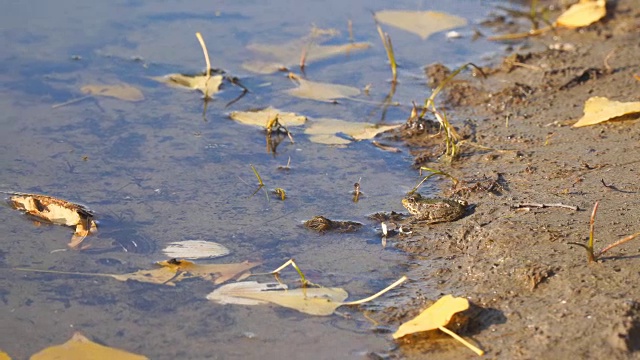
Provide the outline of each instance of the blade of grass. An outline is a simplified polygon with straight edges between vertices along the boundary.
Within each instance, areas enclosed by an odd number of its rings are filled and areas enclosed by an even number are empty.
[[[394,85],[397,81],[397,66],[393,49],[390,36],[384,32],[379,24],[376,19],[376,24],[377,30],[382,42],[387,54],[389,60],[392,73],[392,82]],[[375,21],[375,15],[374,18]]]
[[[207,79],[205,85],[205,99],[209,98],[208,89],[208,83],[211,77],[211,66],[207,48],[204,40],[200,32],[196,32],[196,36],[201,46],[202,50],[204,54],[206,65],[206,75]]]
[[[384,289],[373,295],[369,297],[360,300],[344,303],[342,304],[345,305],[356,305],[368,302],[380,296],[396,287],[401,284],[408,279],[407,278],[406,276],[402,276],[400,279],[395,282]]]

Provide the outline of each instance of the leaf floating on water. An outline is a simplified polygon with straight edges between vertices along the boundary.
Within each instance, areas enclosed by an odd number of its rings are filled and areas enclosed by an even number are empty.
[[[170,86],[181,88],[186,88],[199,91],[204,94],[210,97],[219,92],[223,79],[223,75],[214,75],[209,77],[205,74],[192,75],[176,74],[171,74],[164,76],[152,78],[155,80],[164,83]]]
[[[139,360],[148,359],[147,357],[122,350],[101,345],[93,342],[79,332],[75,332],[70,340],[63,344],[49,347],[33,355],[30,360],[57,360],[61,359],[70,360],[84,360],[88,359],[97,360],[110,360],[114,359],[123,360]]]
[[[1,350],[0,351],[0,360],[11,360],[11,357],[6,353]]]
[[[263,54],[273,59],[273,61],[255,60],[243,63],[242,67],[249,71],[261,74],[268,74],[280,71],[294,65],[299,65],[301,54],[305,53],[305,63],[307,64],[342,54],[348,54],[352,52],[368,49],[371,45],[368,43],[351,43],[336,45],[320,45],[320,43],[336,35],[337,31],[317,29],[313,29],[312,33],[302,38],[287,43],[276,45],[250,44],[247,49]]]
[[[596,22],[601,19],[606,15],[606,0],[587,1],[581,0],[580,2],[573,5],[558,17],[556,21],[556,25],[572,28],[584,27]]]
[[[285,92],[296,97],[322,101],[332,101],[336,99],[352,97],[360,94],[360,90],[356,88],[348,86],[335,84],[315,82],[304,79],[290,72],[289,77],[298,83],[298,87],[293,89],[286,90]]]
[[[621,117],[626,115],[630,115],[640,113],[640,102],[621,102],[609,100],[608,98],[602,97],[591,97],[585,102],[584,109],[584,116],[576,122],[572,127],[579,127],[597,124],[603,122]]]
[[[450,295],[445,295],[410,321],[403,323],[393,335],[394,340],[409,334],[439,329],[462,343],[481,356],[484,352],[471,344],[446,328],[445,327],[450,321],[453,315],[459,312],[467,310],[469,306],[468,300],[464,298],[457,298]]]
[[[113,97],[122,100],[135,102],[139,101],[144,100],[144,96],[142,92],[137,88],[127,84],[108,85],[96,84],[91,85],[86,85],[81,88],[81,91],[86,94],[97,96]]]
[[[220,287],[207,295],[206,299],[222,304],[253,305],[259,305],[267,303],[267,301],[251,299],[250,296],[245,296],[243,295],[257,293],[265,291],[286,290],[288,289],[287,285],[276,283],[259,283],[255,281],[246,281],[242,282],[231,283]]]
[[[119,275],[120,274],[109,274],[109,276],[117,280],[125,282],[129,280],[157,284],[172,286],[176,286],[176,283],[187,278],[192,278],[186,273],[181,271],[177,265],[167,264],[159,268],[151,269],[150,270],[144,269],[131,273]]]
[[[267,108],[255,111],[235,111],[230,113],[230,118],[243,124],[257,126],[265,128],[270,121],[277,115],[278,116],[278,120],[282,125],[287,127],[304,125],[307,119],[305,116],[299,115],[294,113],[281,111],[272,107]]]
[[[255,282],[249,282],[229,284],[217,289],[208,295],[206,299],[222,303],[257,305],[267,302],[296,310],[310,315],[327,316],[333,314],[338,307],[345,305],[358,305],[373,300],[405,281],[407,277],[402,277],[398,281],[370,297],[358,301],[344,302],[349,295],[343,288],[311,288],[307,287],[289,290],[285,284],[273,283],[262,284]],[[249,299],[255,301],[247,304],[243,299]]]
[[[279,286],[275,283],[260,284],[255,282],[249,282],[245,283],[234,283],[223,286],[208,295],[208,299],[218,302],[222,300],[226,303],[241,303],[243,299],[249,299],[257,302],[250,305],[261,304],[267,302],[272,303],[312,315],[326,316],[333,314],[338,307],[343,305],[343,301],[348,297],[348,293],[344,290],[340,288],[302,288],[290,290]]]
[[[64,200],[45,195],[22,193],[10,193],[11,197],[9,199],[11,205],[16,209],[24,212],[41,220],[59,225],[75,227],[76,229],[69,244],[69,248],[80,249],[80,245],[85,238],[89,235],[97,232],[97,225],[95,221],[93,212],[84,206]]]
[[[315,121],[305,130],[305,134],[310,135],[310,141],[317,143],[331,145],[344,145],[349,144],[351,140],[337,136],[338,133],[343,133],[355,140],[361,140],[370,139],[381,133],[401,126],[403,124],[389,125],[376,125],[367,123],[355,122],[351,122],[337,119],[323,118],[313,120]]]
[[[181,241],[169,243],[167,247],[162,250],[164,254],[171,258],[202,259],[219,257],[227,255],[231,252],[229,249],[222,245],[214,242],[202,240],[187,240],[185,241]]]
[[[438,32],[448,30],[467,25],[467,19],[445,13],[432,11],[413,11],[391,10],[384,10],[375,13],[375,18],[380,22],[419,35],[423,40],[427,39],[430,35]]]

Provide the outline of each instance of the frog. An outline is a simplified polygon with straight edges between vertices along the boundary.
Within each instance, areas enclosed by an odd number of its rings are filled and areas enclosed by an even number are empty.
[[[451,222],[459,219],[465,214],[468,203],[463,200],[459,200],[436,198],[424,198],[418,193],[413,193],[403,197],[402,202],[403,206],[414,216],[415,220],[426,222],[428,224],[432,224],[444,222]]]

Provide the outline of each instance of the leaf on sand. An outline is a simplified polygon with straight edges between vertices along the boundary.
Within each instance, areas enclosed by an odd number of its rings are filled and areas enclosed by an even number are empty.
[[[572,28],[584,27],[596,22],[601,19],[606,15],[606,0],[600,0],[592,1],[588,0],[581,0],[580,2],[573,5],[558,17],[556,21],[556,25]]]
[[[12,207],[39,219],[55,224],[74,227],[74,225],[76,229],[68,246],[74,249],[81,249],[80,245],[86,236],[97,232],[97,226],[94,220],[94,213],[85,206],[49,196],[36,194],[20,193],[10,193],[9,201]]]
[[[113,359],[126,360],[139,360],[148,359],[147,357],[122,350],[101,345],[93,342],[79,332],[75,332],[69,341],[63,344],[49,347],[33,355],[30,360],[55,360],[59,359],[72,360],[83,360],[87,359],[98,360],[109,360]]]
[[[336,35],[337,31],[313,29],[312,33],[302,38],[287,43],[276,45],[250,44],[247,49],[269,56],[274,61],[256,60],[243,63],[242,67],[249,71],[261,74],[270,74],[300,63],[300,59],[303,53],[305,54],[305,63],[307,64],[342,54],[348,54],[352,52],[370,48],[370,43],[350,43],[338,45],[320,45],[321,42]]]
[[[432,11],[413,11],[391,10],[384,10],[375,13],[375,17],[379,22],[411,32],[420,36],[423,40],[428,38],[430,35],[441,31],[448,30],[467,25],[466,19],[445,13]]]
[[[183,241],[173,242],[163,249],[164,254],[171,258],[202,259],[219,257],[227,255],[231,252],[229,249],[222,245],[214,242],[201,240],[187,240]]]
[[[290,72],[289,77],[298,83],[298,87],[293,89],[286,90],[285,92],[296,97],[322,101],[332,101],[336,99],[356,96],[360,94],[360,90],[356,88],[348,86],[335,84],[315,82],[303,79]]]
[[[258,302],[257,304],[268,302],[292,309],[312,315],[327,316],[333,314],[336,309],[343,304],[343,301],[348,297],[348,293],[344,290],[340,288],[303,288],[288,290],[277,287],[275,283],[263,284],[259,284],[255,282],[248,284],[238,285],[238,283],[225,285],[216,290],[207,296],[208,299],[215,301],[222,299],[229,303],[239,303],[232,298],[250,299]]]
[[[585,102],[584,109],[584,116],[576,122],[572,127],[579,127],[597,124],[603,122],[617,118],[622,116],[640,113],[640,102],[624,102],[612,101],[604,97],[591,97]]]
[[[91,85],[86,85],[81,88],[81,91],[86,94],[97,96],[113,97],[122,100],[135,102],[139,101],[144,100],[144,96],[142,92],[137,88],[127,84],[106,85],[100,84],[93,84]]]
[[[480,356],[484,354],[483,350],[479,349],[445,327],[450,321],[453,315],[459,312],[467,310],[469,306],[468,300],[464,298],[457,298],[450,295],[445,295],[410,321],[403,323],[393,335],[394,340],[400,338],[406,335],[410,334],[438,329],[446,333],[462,343]]]
[[[200,91],[202,93],[210,97],[219,92],[223,79],[223,75],[213,75],[208,78],[206,74],[191,75],[177,74],[168,74],[170,75],[152,78],[157,81],[162,82],[170,86],[182,88],[186,88]]]
[[[304,125],[307,119],[305,116],[295,114],[295,113],[281,111],[272,107],[267,108],[255,111],[235,111],[230,113],[230,118],[243,124],[257,126],[265,128],[270,121],[277,115],[278,116],[278,120],[282,125],[287,127]]]
[[[259,305],[267,303],[265,301],[252,299],[249,297],[242,295],[256,293],[264,291],[285,290],[288,288],[286,284],[272,283],[259,283],[255,281],[245,281],[241,282],[231,283],[220,287],[207,295],[206,299],[222,304],[253,305]]]
[[[305,130],[305,134],[310,135],[310,141],[317,143],[331,145],[344,145],[349,144],[351,140],[337,136],[338,133],[343,133],[355,140],[361,140],[370,139],[374,137],[378,134],[401,126],[401,124],[391,125],[376,125],[367,123],[355,122],[351,122],[337,119],[323,118],[313,120],[315,121]]]

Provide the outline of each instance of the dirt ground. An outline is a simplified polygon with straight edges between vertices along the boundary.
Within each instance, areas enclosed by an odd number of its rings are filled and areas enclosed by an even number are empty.
[[[582,30],[560,30],[527,40],[533,50],[516,50],[484,80],[471,78],[456,82],[441,97],[457,123],[461,134],[466,137],[462,157],[451,165],[438,161],[434,154],[442,150],[423,132],[407,129],[403,133],[418,164],[441,169],[464,181],[454,189],[448,180],[442,180],[442,195],[464,198],[472,205],[465,217],[455,222],[413,227],[414,233],[407,238],[396,238],[397,246],[415,256],[416,264],[410,276],[412,281],[403,297],[394,299],[397,304],[378,314],[378,319],[394,326],[412,317],[443,293],[469,298],[473,305],[460,322],[459,332],[474,341],[487,352],[485,358],[514,359],[640,359],[640,238],[608,251],[598,262],[589,263],[584,249],[569,242],[586,243],[589,233],[589,221],[594,203],[599,202],[595,223],[596,250],[623,237],[640,231],[640,122],[633,118],[581,128],[570,127],[582,114],[584,102],[591,96],[604,96],[617,101],[640,101],[640,81],[633,76],[640,73],[640,0],[623,0],[607,3],[608,16],[603,20]],[[391,356],[409,359],[425,358],[425,354],[442,359],[473,358],[474,354],[445,335],[432,334],[408,337]],[[515,207],[523,203],[562,204],[578,207],[578,211],[562,207]],[[554,50],[554,44],[565,44],[566,50]],[[469,143],[494,149],[485,150]]]

